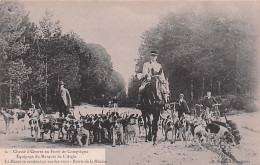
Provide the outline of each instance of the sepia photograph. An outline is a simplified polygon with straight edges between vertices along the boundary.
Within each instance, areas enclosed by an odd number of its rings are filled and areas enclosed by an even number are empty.
[[[59,164],[76,165],[80,164],[115,165],[177,165],[181,164],[188,165],[260,165],[260,92],[259,88],[260,62],[260,3],[256,1],[141,1],[110,1],[68,0],[64,1],[58,0],[49,1],[41,0],[0,0],[0,156],[0,165],[15,164]]]

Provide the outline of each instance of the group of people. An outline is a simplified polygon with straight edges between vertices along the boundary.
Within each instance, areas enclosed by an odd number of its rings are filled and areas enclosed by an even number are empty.
[[[118,108],[118,101],[117,96],[114,96],[112,100],[108,102],[110,108],[114,107],[112,108]]]
[[[151,77],[154,76],[158,76],[159,81],[162,85],[161,84],[162,89],[161,89],[164,97],[162,99],[167,103],[168,100],[165,95],[164,83],[166,80],[161,64],[160,65],[157,61],[158,53],[155,51],[151,51],[150,55],[150,59],[148,62],[144,63],[142,72],[141,74],[137,74],[137,78],[140,80],[142,80],[142,83],[139,89],[138,94],[138,102],[136,106],[136,108],[140,109],[141,105],[141,97],[144,90],[147,84],[151,81]],[[179,100],[178,117],[180,118],[185,113],[189,113],[190,111],[187,103],[184,98],[184,94],[180,93],[182,94],[179,94]],[[211,111],[213,104],[217,104],[217,101],[211,96],[211,92],[209,90],[204,98],[202,103],[205,108],[209,108]]]
[[[158,53],[155,51],[151,51],[150,55],[150,59],[148,62],[144,63],[142,73],[137,75],[138,80],[139,79],[143,81],[139,89],[138,94],[138,103],[136,106],[136,108],[140,109],[141,103],[140,104],[142,94],[146,86],[151,80],[152,76],[158,76],[159,84],[160,82],[162,90],[161,88],[163,94],[161,98],[158,99],[164,99],[164,100],[166,104],[168,100],[166,96],[166,90],[165,83],[167,79],[165,78],[164,73],[162,67],[162,65],[157,62]],[[60,86],[59,91],[58,101],[57,103],[59,111],[59,116],[62,117],[62,116],[66,117],[69,111],[69,107],[72,106],[71,97],[68,90],[64,87],[65,83],[62,81],[60,81],[59,86]],[[184,98],[184,94],[180,94],[179,97],[179,106],[178,116],[180,117],[185,113],[189,113],[190,111],[187,103]],[[211,96],[211,92],[209,91],[205,97],[203,102],[203,106],[206,108],[210,108],[211,109],[213,104],[217,103],[215,99]],[[114,105],[114,107],[116,106],[117,108],[117,97],[115,96],[112,101]]]
[[[179,96],[179,100],[178,104],[179,102],[178,114],[178,118],[179,118],[185,114],[183,113],[190,113],[190,111],[187,103],[184,99],[184,94],[180,94]],[[217,104],[217,102],[214,97],[211,96],[211,92],[209,91],[208,91],[206,96],[203,99],[202,104],[204,108],[209,110],[210,111],[211,111],[214,104]]]

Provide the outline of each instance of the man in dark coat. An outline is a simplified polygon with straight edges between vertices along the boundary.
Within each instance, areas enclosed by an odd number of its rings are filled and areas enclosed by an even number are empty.
[[[189,113],[190,111],[186,101],[184,99],[184,94],[180,94],[179,97],[180,98],[179,101],[178,116],[179,120],[184,114],[185,113]]]
[[[216,99],[211,96],[211,92],[209,90],[207,93],[207,96],[205,96],[203,101],[203,105],[205,108],[209,108],[211,111],[213,104],[217,104],[217,101],[215,100]]]
[[[71,99],[69,92],[66,88],[64,88],[65,83],[62,81],[60,81],[60,91],[59,89],[58,103],[59,115],[61,118],[64,113],[64,118],[67,117],[68,111],[69,113],[69,108],[72,104]]]
[[[118,108],[118,101],[117,96],[114,96],[113,100],[112,98],[113,106],[114,108]]]

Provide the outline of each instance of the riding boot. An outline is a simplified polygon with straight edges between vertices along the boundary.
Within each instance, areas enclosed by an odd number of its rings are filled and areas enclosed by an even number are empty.
[[[139,92],[138,97],[138,103],[136,104],[136,108],[139,109],[140,109],[141,105],[140,103],[141,101],[141,96],[142,96]]]
[[[139,93],[138,96],[138,103],[142,102],[141,101],[141,98],[142,94]]]

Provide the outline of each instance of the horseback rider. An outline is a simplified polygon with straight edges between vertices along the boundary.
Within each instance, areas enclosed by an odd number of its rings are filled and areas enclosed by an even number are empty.
[[[141,97],[144,90],[147,84],[150,83],[152,76],[158,75],[158,78],[161,84],[165,84],[166,82],[166,81],[161,64],[160,64],[156,61],[157,59],[158,53],[155,51],[151,51],[150,55],[150,59],[148,62],[144,63],[143,68],[142,74],[137,74],[138,79],[143,79],[143,81],[139,89],[138,94],[138,104],[135,106],[138,108],[140,108]],[[164,85],[161,85],[162,91],[167,91],[166,90]],[[167,98],[162,98],[165,99],[165,103],[167,100]],[[164,93],[166,92],[162,92]],[[159,95],[158,97],[160,97]],[[165,97],[164,95],[163,97]]]

